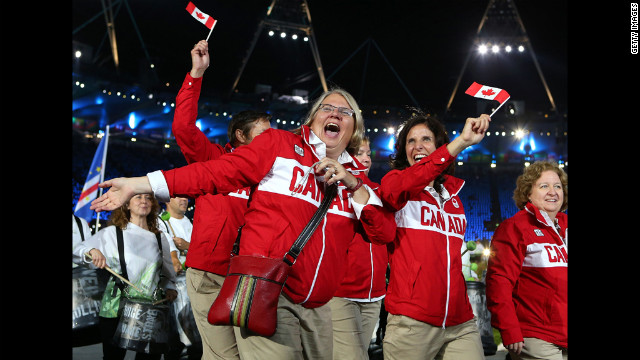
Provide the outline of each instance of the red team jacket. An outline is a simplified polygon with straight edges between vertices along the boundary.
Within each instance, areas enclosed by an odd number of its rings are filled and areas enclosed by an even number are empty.
[[[474,315],[466,293],[466,283],[461,270],[462,265],[460,252],[467,224],[463,206],[458,194],[464,184],[463,180],[447,175],[444,185],[450,196],[441,207],[429,191],[425,190],[425,184],[436,178],[454,159],[444,144],[418,163],[403,170],[392,170],[382,178],[380,192],[383,201],[396,211],[397,234],[395,239],[389,246],[390,267],[391,271],[385,303],[386,310],[391,314],[402,315],[436,326],[447,327],[460,324],[472,319]]]
[[[334,296],[359,301],[376,301],[384,298],[386,291],[386,273],[388,262],[388,255],[386,245],[374,244],[365,240],[360,233],[357,232],[348,250],[348,261],[346,274]],[[379,188],[379,185],[373,182],[367,182],[370,188],[375,191]],[[392,224],[394,229],[385,229],[390,232],[395,231],[395,223]]]
[[[325,156],[325,145],[312,135],[308,126],[303,126],[301,136],[282,130],[268,129],[250,143],[222,156],[217,160],[193,163],[188,166],[162,172],[171,196],[179,195],[193,197],[208,193],[223,194],[249,186],[255,186],[250,199],[240,243],[240,254],[265,256],[273,258],[282,258],[319,206],[324,193],[324,184],[313,173],[312,165]],[[342,185],[325,218],[321,222],[292,267],[283,291],[293,302],[311,308],[323,305],[331,299],[344,275],[347,261],[347,249],[360,225],[345,189]],[[384,242],[388,238],[393,238],[393,214],[381,210],[380,206],[368,204],[364,207],[361,214],[361,221],[366,235],[372,241]],[[365,180],[364,167],[345,151],[339,158],[344,167]],[[374,194],[371,199],[378,199]]]
[[[244,224],[244,213],[247,208],[247,201],[249,197],[249,187],[226,194],[205,194],[195,197],[195,205],[197,209],[194,214],[193,225],[193,231],[185,265],[191,267],[221,275],[226,277],[232,246],[236,239],[239,227]],[[204,133],[195,125],[198,113],[198,102],[203,78],[192,78],[188,72],[176,99],[176,106],[172,130],[178,144],[188,164],[216,159],[226,153],[234,151],[229,143],[224,147],[218,144],[211,143]]]
[[[500,330],[504,345],[522,341],[524,337],[534,337],[567,348],[567,328],[568,307],[567,302],[568,280],[568,252],[567,239],[568,219],[567,214],[559,212],[556,216],[560,228],[557,232],[555,227],[547,221],[541,212],[529,202],[525,208],[501,223],[495,232],[491,242],[492,255],[489,260],[486,278],[486,288],[487,306],[491,314],[491,325]]]

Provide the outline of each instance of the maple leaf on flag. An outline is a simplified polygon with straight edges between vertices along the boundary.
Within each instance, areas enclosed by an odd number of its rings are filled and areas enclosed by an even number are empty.
[[[488,96],[494,95],[496,93],[492,90],[494,89],[486,89],[488,90],[483,90],[482,93],[483,95]]]
[[[196,12],[196,16],[201,19],[202,19],[206,18],[201,14],[203,13]]]

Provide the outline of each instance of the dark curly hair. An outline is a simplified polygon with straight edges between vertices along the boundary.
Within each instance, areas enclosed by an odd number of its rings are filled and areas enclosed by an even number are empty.
[[[112,211],[110,216],[108,220],[107,226],[114,225],[124,230],[126,229],[127,225],[130,221],[131,216],[131,212],[129,206],[131,198],[127,203],[119,208]],[[158,201],[155,196],[151,196],[151,209],[150,213],[146,217],[147,225],[150,232],[157,234],[160,230],[158,227],[158,216],[160,212],[161,208]]]
[[[435,144],[437,148],[450,142],[444,126],[436,117],[429,114],[425,114],[422,110],[415,108],[408,108],[412,113],[410,117],[402,125],[395,144],[395,153],[390,156],[390,165],[391,169],[395,169],[402,170],[411,166],[406,155],[406,142],[409,131],[416,125],[423,124],[434,133],[435,139]],[[434,180],[434,188],[439,192],[440,185],[445,181],[445,175],[454,175],[454,163],[452,163]]]

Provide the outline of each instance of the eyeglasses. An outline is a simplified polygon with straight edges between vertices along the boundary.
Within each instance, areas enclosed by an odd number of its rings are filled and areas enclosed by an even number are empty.
[[[321,110],[324,112],[329,113],[333,111],[335,109],[337,109],[338,113],[344,116],[353,116],[354,112],[354,110],[348,108],[342,107],[337,107],[330,104],[321,104],[319,108]]]

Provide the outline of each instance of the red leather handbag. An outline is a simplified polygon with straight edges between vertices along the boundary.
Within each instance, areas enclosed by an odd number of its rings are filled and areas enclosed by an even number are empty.
[[[270,336],[275,333],[277,325],[277,309],[279,296],[285,283],[292,265],[326,213],[337,192],[336,184],[329,186],[318,209],[292,246],[282,259],[247,255],[235,255],[231,257],[228,272],[221,289],[210,309],[208,315],[208,322],[214,325],[230,325],[242,327],[263,336]]]

